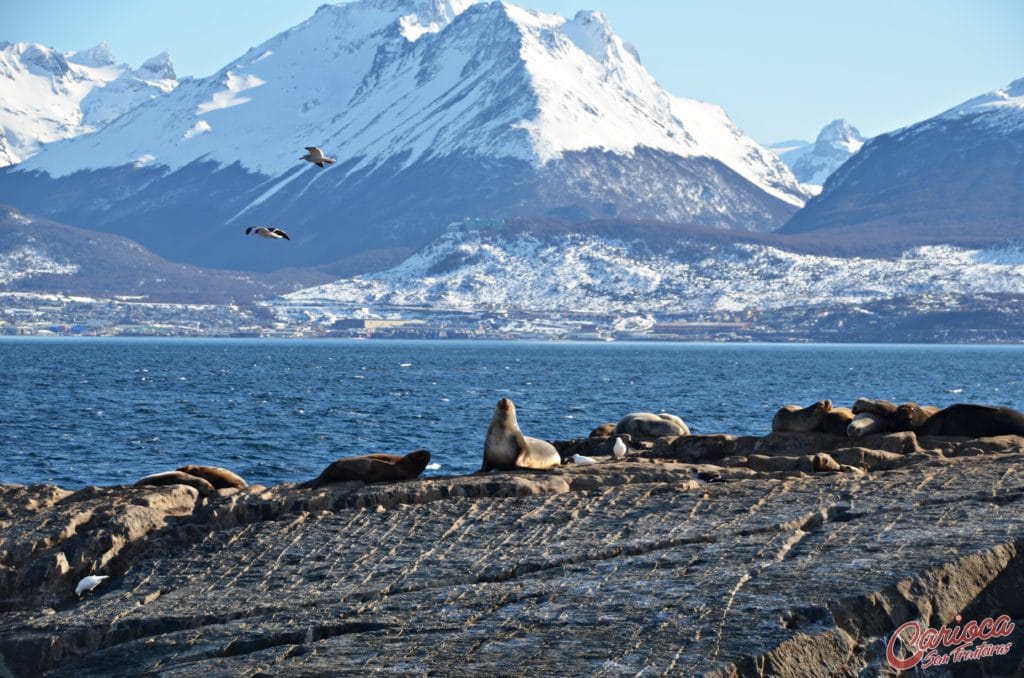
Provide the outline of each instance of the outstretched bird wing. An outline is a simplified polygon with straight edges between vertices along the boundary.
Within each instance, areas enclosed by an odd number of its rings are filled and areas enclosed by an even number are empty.
[[[285,239],[291,240],[290,239],[290,238],[286,232],[282,229],[278,228],[274,228],[272,233],[274,233]]]

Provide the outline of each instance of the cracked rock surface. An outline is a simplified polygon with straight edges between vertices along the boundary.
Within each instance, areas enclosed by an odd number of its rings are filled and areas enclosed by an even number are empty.
[[[1010,654],[927,670],[929,675],[1010,675],[1024,671],[1024,439],[918,440],[908,433],[844,443],[774,434],[763,439],[699,436],[657,441],[642,457],[555,470],[427,479],[384,485],[339,484],[310,491],[288,485],[217,491],[204,499],[188,486],[90,488],[72,493],[50,486],[0,486],[0,675],[331,675],[378,672],[402,675],[875,675],[888,672],[885,648],[892,630],[910,619],[932,626],[1005,614],[1017,623]],[[111,577],[80,598],[73,593],[78,578],[97,572]],[[692,469],[714,472],[723,482],[698,482]]]

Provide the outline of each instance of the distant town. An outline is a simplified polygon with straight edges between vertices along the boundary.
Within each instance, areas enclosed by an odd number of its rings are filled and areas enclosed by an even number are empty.
[[[856,306],[798,306],[762,313],[701,315],[692,313],[652,314],[537,313],[518,309],[487,308],[465,311],[408,306],[348,307],[288,303],[280,299],[244,304],[203,304],[155,303],[132,297],[103,299],[55,294],[0,293],[0,336],[242,337],[299,338],[569,340],[592,341],[769,341],[923,343],[1024,343],[1024,297],[994,294],[989,298],[894,299]]]

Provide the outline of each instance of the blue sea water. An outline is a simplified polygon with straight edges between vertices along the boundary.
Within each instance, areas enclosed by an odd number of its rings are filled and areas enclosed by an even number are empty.
[[[310,479],[338,457],[380,452],[401,454],[426,447],[439,465],[426,474],[463,474],[479,469],[484,438],[496,401],[507,396],[517,404],[520,426],[527,435],[548,439],[583,437],[595,426],[634,411],[666,411],[681,415],[695,433],[766,434],[775,411],[785,403],[809,404],[824,397],[848,407],[860,396],[943,406],[958,402],[998,404],[1024,409],[1024,346],[825,345],[304,340],[0,338],[0,387],[5,397],[0,413],[0,483],[54,483],[69,489],[134,482],[141,476],[190,463],[228,467],[255,484]]]

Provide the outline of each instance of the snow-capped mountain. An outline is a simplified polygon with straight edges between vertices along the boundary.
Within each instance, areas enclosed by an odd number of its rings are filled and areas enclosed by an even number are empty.
[[[917,247],[895,257],[864,257],[842,258],[803,254],[759,243],[712,244],[705,241],[682,240],[672,247],[652,251],[647,242],[610,239],[588,234],[530,235],[528,234],[449,233],[390,271],[350,278],[284,295],[285,304],[361,306],[370,305],[420,306],[449,310],[496,308],[555,313],[575,312],[636,314],[689,312],[693,314],[774,310],[793,307],[854,305],[903,296],[938,298],[949,295],[1024,294],[1024,251],[1018,243],[980,251],[941,245]]]
[[[801,206],[807,195],[785,165],[736,128],[719,106],[675,97],[660,87],[598,12],[579,12],[572,20],[500,2],[476,3],[471,0],[361,0],[321,7],[310,19],[250,50],[209,78],[186,82],[154,104],[136,108],[93,135],[58,144],[0,176],[0,199],[67,221],[127,234],[166,256],[194,263],[242,268],[316,265],[339,271],[363,269],[372,261],[396,263],[443,231],[448,222],[467,217],[551,216],[573,220],[607,217],[684,222],[741,230],[773,230]],[[265,261],[254,261],[254,245],[238,245],[238,233],[253,222],[286,226],[296,241]],[[321,146],[337,163],[324,171],[297,159],[307,145]],[[180,230],[173,239],[163,233],[170,226]]]
[[[64,53],[37,44],[1,42],[0,47],[0,167],[22,162],[36,153],[43,144],[92,132],[131,109],[175,88],[177,81],[169,56],[165,53],[151,59],[136,70],[118,62],[104,42],[88,50]]]
[[[1006,87],[972,99],[930,119],[872,139],[828,178],[820,195],[812,200],[785,225],[781,232],[840,231],[867,242],[896,233],[917,242],[955,242],[975,245],[1024,237],[1024,79],[1018,79]]]
[[[819,193],[826,179],[840,166],[862,147],[865,139],[855,127],[845,120],[839,119],[831,122],[822,129],[814,143],[793,141],[774,144],[770,147],[791,169],[798,180],[814,194]]]

